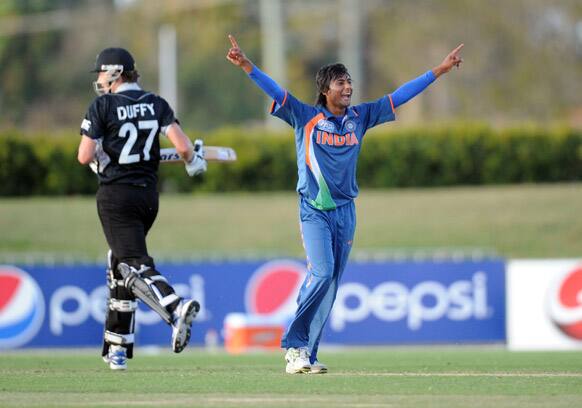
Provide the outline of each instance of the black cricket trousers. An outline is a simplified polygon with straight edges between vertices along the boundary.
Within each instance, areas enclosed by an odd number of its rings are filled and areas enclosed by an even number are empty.
[[[97,207],[98,213],[106,239],[117,261],[126,263],[131,266],[138,268],[143,264],[154,268],[153,259],[149,256],[146,243],[146,237],[157,216],[159,205],[159,195],[156,186],[139,186],[126,184],[100,185],[97,194]]]

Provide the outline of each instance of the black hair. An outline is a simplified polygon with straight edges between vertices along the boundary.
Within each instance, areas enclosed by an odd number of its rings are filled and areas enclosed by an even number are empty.
[[[347,75],[349,78],[349,74],[346,67],[340,63],[335,63],[333,64],[325,65],[319,69],[316,75],[316,82],[317,90],[318,94],[316,98],[316,105],[321,105],[325,107],[327,102],[326,97],[323,93],[329,90],[330,83],[334,80],[341,77]]]
[[[129,83],[133,82],[137,82],[140,76],[138,71],[137,70],[133,70],[131,71],[126,71],[122,72],[121,77],[123,81],[123,82],[127,82]]]

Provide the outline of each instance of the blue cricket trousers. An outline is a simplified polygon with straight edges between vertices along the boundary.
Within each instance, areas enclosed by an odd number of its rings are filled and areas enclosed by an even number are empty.
[[[346,265],[351,248],[355,230],[356,220],[355,206],[353,201],[330,211],[324,211],[313,208],[300,196],[300,224],[303,242],[307,258],[307,276],[301,288],[297,301],[298,306],[294,317],[282,339],[281,348],[295,348],[308,346],[311,356],[311,364],[317,359],[317,352],[323,329],[327,321],[337,294],[338,285]]]

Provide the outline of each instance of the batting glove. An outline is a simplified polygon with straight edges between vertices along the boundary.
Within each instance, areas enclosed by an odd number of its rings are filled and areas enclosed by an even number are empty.
[[[191,160],[185,164],[186,172],[187,170],[188,175],[192,177],[203,173],[207,171],[207,163],[204,157],[203,140],[197,139],[194,144],[193,156]]]

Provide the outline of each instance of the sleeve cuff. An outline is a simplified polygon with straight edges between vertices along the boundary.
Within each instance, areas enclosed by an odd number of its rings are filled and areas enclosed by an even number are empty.
[[[426,74],[430,82],[428,83],[431,83],[435,81],[437,79],[432,70],[433,69],[429,70],[428,70]]]

